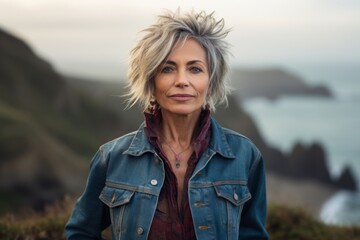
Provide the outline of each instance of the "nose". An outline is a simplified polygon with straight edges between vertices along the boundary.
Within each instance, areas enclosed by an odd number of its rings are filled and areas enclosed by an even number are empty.
[[[177,73],[175,81],[175,86],[180,87],[185,87],[189,86],[189,80],[185,70],[184,71],[180,70]]]

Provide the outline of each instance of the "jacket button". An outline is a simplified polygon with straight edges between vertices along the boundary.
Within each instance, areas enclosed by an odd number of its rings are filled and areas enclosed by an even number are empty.
[[[155,157],[154,160],[156,164],[160,164],[160,159],[157,157]]]
[[[155,179],[152,179],[150,182],[151,185],[156,186],[158,183],[159,182]]]
[[[144,233],[144,229],[142,227],[138,227],[137,230],[137,234],[139,234],[140,235]]]
[[[236,193],[234,193],[234,196],[233,196],[236,201],[238,200],[238,194]]]

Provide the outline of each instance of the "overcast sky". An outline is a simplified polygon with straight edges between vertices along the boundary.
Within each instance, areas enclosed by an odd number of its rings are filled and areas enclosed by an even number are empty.
[[[130,0],[126,1],[116,0],[0,0],[0,27],[10,31],[28,42],[38,54],[53,64],[59,71],[67,73],[95,77],[101,76],[114,78],[120,74],[124,75],[129,51],[139,36],[138,32],[154,22],[163,9],[175,10],[178,6],[183,10],[193,9],[198,10],[215,11],[215,15],[220,18],[224,18],[227,26],[233,29],[227,39],[232,45],[233,65],[258,66],[293,66],[297,64],[324,62],[360,63],[360,0],[248,0],[188,0],[184,1],[166,0],[154,0],[148,1]]]

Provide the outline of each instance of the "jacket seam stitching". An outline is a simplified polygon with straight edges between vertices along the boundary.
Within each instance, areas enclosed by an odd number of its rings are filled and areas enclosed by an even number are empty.
[[[113,187],[119,189],[131,191],[144,193],[153,195],[157,196],[158,195],[156,191],[149,189],[145,187],[139,186],[132,186],[119,183],[117,183],[108,181],[104,184],[109,187]]]

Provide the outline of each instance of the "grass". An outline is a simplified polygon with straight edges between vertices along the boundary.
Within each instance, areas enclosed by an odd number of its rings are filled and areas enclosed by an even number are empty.
[[[270,234],[270,240],[336,240],[360,240],[360,226],[344,227],[327,225],[315,219],[308,213],[302,209],[277,205],[270,205],[269,207],[267,228]],[[17,216],[10,214],[3,216],[0,220],[0,240],[65,240],[64,227],[73,206],[74,199],[67,197],[64,200],[57,202],[52,205],[47,207],[42,214],[32,212],[25,217]],[[109,231],[105,231],[105,235],[109,240]]]
[[[74,200],[69,197],[67,197],[60,201],[56,202],[50,206],[46,207],[43,213],[36,213],[28,209],[26,216],[24,213],[17,216],[12,215],[14,214],[7,214],[0,219],[0,239],[4,240],[61,240],[65,239],[64,227],[72,208]]]
[[[339,226],[327,225],[316,219],[303,209],[278,205],[270,205],[268,213],[268,221],[267,228],[271,237],[270,239],[279,240],[291,239],[292,240],[360,240],[360,226]]]

